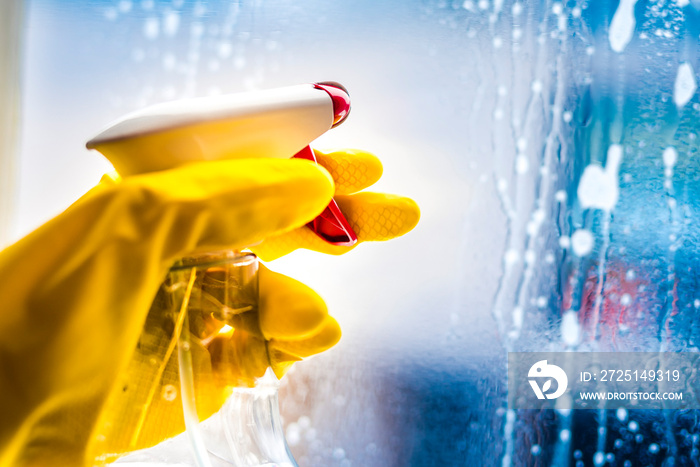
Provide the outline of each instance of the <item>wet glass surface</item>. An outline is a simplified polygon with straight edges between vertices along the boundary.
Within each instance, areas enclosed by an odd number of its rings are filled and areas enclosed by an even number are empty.
[[[30,0],[27,26],[19,231],[25,232],[62,208],[96,182],[109,167],[98,155],[82,149],[85,141],[113,119],[129,111],[164,100],[335,79],[349,89],[354,107],[348,121],[319,140],[314,147],[355,146],[375,151],[385,163],[385,176],[375,189],[413,196],[424,212],[420,226],[408,236],[388,244],[364,245],[343,259],[299,251],[269,266],[299,279],[320,292],[345,330],[338,348],[302,364],[285,379],[281,401],[287,439],[301,466],[578,465],[696,465],[699,461],[700,431],[697,411],[509,411],[506,407],[506,359],[508,351],[697,351],[699,298],[696,256],[700,248],[697,71],[700,67],[700,5],[695,1],[538,1],[487,0],[399,2],[173,1],[140,0],[84,1]]]

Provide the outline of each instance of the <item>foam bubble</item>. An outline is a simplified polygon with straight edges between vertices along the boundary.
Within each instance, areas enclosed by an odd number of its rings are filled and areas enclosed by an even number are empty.
[[[697,84],[694,71],[691,64],[686,61],[679,66],[675,82],[673,99],[677,107],[682,107],[688,103],[694,95],[697,88]]]
[[[595,208],[610,212],[615,206],[619,197],[618,173],[622,158],[622,145],[614,144],[609,147],[607,155],[607,163],[605,169],[596,164],[591,164],[586,167],[580,180],[577,192],[581,207],[585,209],[590,208]]]
[[[621,0],[611,22],[609,30],[609,40],[611,48],[616,52],[621,53],[626,47],[632,38],[636,24],[636,20],[634,14],[634,8],[637,0]]]

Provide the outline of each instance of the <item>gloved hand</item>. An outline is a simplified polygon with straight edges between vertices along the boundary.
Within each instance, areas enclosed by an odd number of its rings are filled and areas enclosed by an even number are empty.
[[[226,249],[240,249],[263,241],[256,248],[263,258],[273,258],[299,247],[342,253],[319,242],[299,229],[323,210],[335,191],[330,172],[308,161],[259,159],[196,163],[166,171],[130,177],[120,181],[106,179],[67,210],[0,254],[0,296],[3,302],[0,326],[0,465],[18,466],[91,465],[94,452],[87,445],[98,441],[108,401],[127,370],[155,294],[173,262],[183,256]],[[259,374],[270,363],[280,376],[291,362],[331,347],[341,335],[337,323],[328,314],[322,300],[306,286],[262,267],[260,277],[259,336],[240,328],[211,344],[214,367],[234,348],[250,355],[250,367],[240,369],[247,374]],[[337,199],[361,241],[390,238],[408,232],[418,221],[418,209],[411,200],[386,195],[360,194]],[[334,176],[338,193],[349,193],[374,183],[382,168],[372,155],[348,151],[318,158]],[[128,384],[143,385],[151,373],[136,375]],[[261,341],[269,350],[270,359],[257,359]],[[157,430],[158,423],[143,425]],[[134,427],[124,426],[118,429],[128,431]],[[216,371],[236,371],[225,367]]]

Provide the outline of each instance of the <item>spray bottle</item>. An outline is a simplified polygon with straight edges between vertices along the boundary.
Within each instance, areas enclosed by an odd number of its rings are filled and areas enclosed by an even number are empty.
[[[257,258],[251,253],[228,251],[210,253],[180,260],[172,267],[153,304],[127,375],[149,375],[149,382],[138,385],[141,390],[129,392],[128,376],[124,383],[124,392],[108,403],[111,413],[99,431],[113,452],[103,456],[97,462],[136,463],[182,464],[183,459],[189,459],[198,467],[223,466],[297,466],[284,440],[277,399],[278,381],[270,369],[250,387],[251,375],[240,372],[220,385],[215,384],[207,358],[214,342],[219,342],[239,324],[257,322],[258,291]],[[346,119],[350,110],[349,95],[343,86],[332,81],[253,92],[175,101],[156,105],[127,115],[108,127],[87,143],[87,147],[101,152],[123,177],[167,169],[197,161],[264,157],[281,158],[297,157],[317,162],[309,143]],[[335,202],[307,226],[326,241],[338,245],[353,245],[358,239]],[[231,369],[242,363],[236,360],[237,351],[228,350]],[[112,426],[134,426],[128,434],[118,433]],[[166,440],[168,433],[181,431],[183,420],[186,433]],[[157,445],[153,448],[122,456],[138,447]],[[221,391],[204,393],[201,388],[221,387]],[[171,405],[179,400],[183,411],[173,411]],[[253,331],[250,345],[255,346]]]

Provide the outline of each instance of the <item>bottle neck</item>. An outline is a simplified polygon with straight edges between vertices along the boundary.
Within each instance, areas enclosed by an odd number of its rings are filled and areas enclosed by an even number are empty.
[[[241,267],[253,267],[257,260],[257,256],[250,252],[242,252],[238,250],[222,250],[222,251],[202,253],[182,258],[175,262],[170,270],[179,270],[193,268],[199,268],[213,266],[220,264],[234,264]]]

